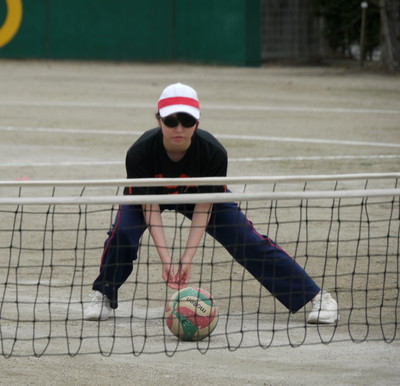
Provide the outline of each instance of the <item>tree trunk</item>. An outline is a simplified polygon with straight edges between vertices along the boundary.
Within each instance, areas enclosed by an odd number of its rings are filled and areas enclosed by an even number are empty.
[[[381,47],[382,51],[381,62],[384,67],[389,70],[394,72],[396,71],[400,71],[400,0],[380,0],[381,26]]]

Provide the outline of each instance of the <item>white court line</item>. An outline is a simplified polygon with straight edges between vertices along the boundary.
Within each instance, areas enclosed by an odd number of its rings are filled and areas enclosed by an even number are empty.
[[[306,107],[296,106],[279,106],[257,105],[211,105],[203,104],[202,107],[207,110],[216,110],[255,111],[270,111],[299,112],[331,113],[372,114],[400,114],[400,110],[386,109],[344,108],[314,107],[304,106]],[[90,102],[65,102],[43,101],[0,101],[0,106],[55,107],[66,107],[89,108],[101,108],[144,109],[154,109],[157,107],[153,104],[145,103],[140,103]]]
[[[392,143],[371,142],[357,141],[351,141],[328,139],[299,138],[291,137],[280,137],[264,136],[244,135],[214,134],[216,138],[227,139],[248,140],[274,142],[284,142],[307,143],[330,144],[357,146],[387,147],[396,148],[400,148],[400,144]],[[107,135],[125,135],[129,136],[136,135],[140,135],[144,132],[121,130],[91,130],[73,129],[59,128],[27,127],[4,126],[0,126],[0,131],[21,132],[43,132],[55,134],[55,133],[76,134],[81,134],[90,135],[94,134]]]
[[[237,158],[229,158],[229,162],[264,162],[293,161],[306,161],[343,160],[356,160],[379,159],[396,159],[400,158],[400,154],[398,155],[346,155],[324,156],[299,156],[277,157],[257,157],[253,158],[249,157]]]
[[[268,162],[291,161],[325,161],[340,160],[358,160],[381,159],[399,159],[400,155],[358,155],[354,156],[344,155],[338,155],[336,156],[300,156],[278,157],[258,157],[250,158],[252,157],[229,158],[229,162]],[[110,166],[115,165],[117,166],[124,165],[124,161],[63,161],[59,162],[22,162],[0,163],[0,168],[5,167],[53,167],[58,166],[62,167],[83,166]]]
[[[330,139],[321,139],[305,138],[283,137],[257,136],[247,135],[214,135],[218,138],[232,139],[251,140],[257,141],[280,142],[287,142],[308,143],[331,144],[358,146],[388,147],[400,148],[400,144],[392,143],[371,142],[357,141],[338,140]]]

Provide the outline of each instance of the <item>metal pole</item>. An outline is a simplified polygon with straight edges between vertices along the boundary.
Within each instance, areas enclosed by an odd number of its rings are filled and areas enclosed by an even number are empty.
[[[362,1],[364,2],[361,2],[361,11],[362,9],[361,21],[360,42],[360,65],[362,68],[364,64],[365,54],[365,42],[366,22],[366,11],[368,7],[368,3],[366,1]]]

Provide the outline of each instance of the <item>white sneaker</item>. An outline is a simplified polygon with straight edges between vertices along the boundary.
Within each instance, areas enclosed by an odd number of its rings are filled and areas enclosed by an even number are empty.
[[[312,301],[312,310],[308,316],[307,323],[314,324],[327,324],[334,323],[339,320],[338,306],[336,301],[332,297],[329,293],[325,292],[321,293],[320,291]]]
[[[85,311],[84,316],[84,320],[106,320],[112,315],[113,311],[110,306],[110,302],[108,298],[99,291],[95,291],[92,297],[92,301],[89,305]]]

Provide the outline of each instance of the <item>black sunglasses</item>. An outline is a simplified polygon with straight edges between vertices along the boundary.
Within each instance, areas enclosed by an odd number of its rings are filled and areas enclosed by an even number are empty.
[[[197,119],[190,115],[191,114],[183,113],[178,113],[176,114],[167,116],[167,117],[162,118],[163,123],[168,127],[173,128],[177,127],[180,122],[182,126],[186,128],[190,128],[194,126],[197,122]]]

